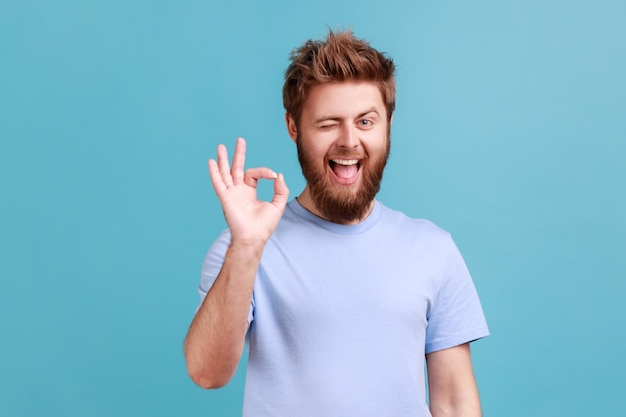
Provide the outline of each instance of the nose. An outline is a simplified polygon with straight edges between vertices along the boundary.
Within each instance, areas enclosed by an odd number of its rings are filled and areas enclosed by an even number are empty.
[[[345,122],[342,126],[339,132],[339,136],[336,142],[336,145],[343,148],[356,148],[359,144],[357,128]]]

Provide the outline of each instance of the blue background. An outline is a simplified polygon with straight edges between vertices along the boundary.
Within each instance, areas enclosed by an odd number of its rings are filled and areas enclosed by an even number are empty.
[[[220,141],[232,146],[237,135],[249,139],[249,165],[265,165],[284,173],[294,197],[303,186],[294,148],[285,131],[280,89],[289,51],[308,38],[324,36],[327,27],[352,29],[379,49],[391,53],[398,66],[398,97],[392,137],[392,155],[379,198],[391,207],[432,220],[452,232],[474,276],[493,335],[473,345],[474,359],[485,415],[515,417],[616,415],[622,412],[626,369],[624,354],[626,314],[626,173],[626,3],[619,1],[389,1],[235,1],[1,1],[0,7],[0,416],[238,416],[241,411],[243,371],[225,389],[208,392],[195,387],[186,375],[181,345],[198,301],[196,290],[203,255],[224,224],[205,166]]]

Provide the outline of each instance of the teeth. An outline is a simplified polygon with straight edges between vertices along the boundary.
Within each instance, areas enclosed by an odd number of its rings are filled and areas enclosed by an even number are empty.
[[[337,164],[344,165],[353,165],[358,163],[358,160],[356,159],[345,160],[343,159],[333,159],[332,161]]]

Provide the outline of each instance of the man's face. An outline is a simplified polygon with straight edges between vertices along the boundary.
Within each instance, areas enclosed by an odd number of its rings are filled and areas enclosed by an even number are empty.
[[[304,207],[309,202],[313,204],[316,214],[332,222],[347,224],[358,222],[368,214],[380,185],[384,168],[389,154],[389,125],[385,106],[378,86],[372,82],[344,82],[319,85],[311,88],[302,110],[299,128],[292,119],[287,117],[290,135],[296,141],[299,159],[307,185],[301,197]]]

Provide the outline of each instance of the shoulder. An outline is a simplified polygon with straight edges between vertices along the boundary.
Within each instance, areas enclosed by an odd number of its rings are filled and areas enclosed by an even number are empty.
[[[419,236],[431,240],[435,240],[444,242],[451,240],[450,233],[443,229],[433,222],[427,219],[411,217],[400,211],[392,209],[379,202],[381,209],[381,213],[380,222],[383,227],[392,229],[401,235]]]

